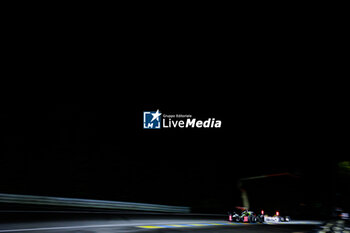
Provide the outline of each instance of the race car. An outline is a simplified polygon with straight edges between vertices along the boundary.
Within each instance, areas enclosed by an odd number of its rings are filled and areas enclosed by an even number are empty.
[[[267,222],[287,222],[291,221],[291,220],[290,216],[280,216],[280,215],[279,211],[276,211],[275,215],[271,216],[267,215],[264,215],[264,221]]]
[[[229,214],[229,219],[227,219],[231,222],[236,222],[253,223],[262,223],[264,220],[264,216],[262,211],[262,214],[257,214],[252,211],[250,211],[247,209],[242,209],[242,210],[241,214],[237,214],[235,211],[227,213]]]

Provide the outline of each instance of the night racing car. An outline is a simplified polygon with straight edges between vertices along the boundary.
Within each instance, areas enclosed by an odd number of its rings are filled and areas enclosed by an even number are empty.
[[[276,211],[275,215],[272,216],[264,215],[264,221],[267,222],[287,222],[291,221],[291,220],[290,216],[280,216],[280,215],[279,211]]]
[[[261,214],[257,214],[252,211],[250,211],[247,209],[237,208],[242,210],[241,214],[239,214],[236,212],[229,212],[229,221],[231,222],[235,222],[254,223],[260,223],[264,222],[264,219],[263,210]]]
[[[253,213],[255,212],[251,211],[247,210],[249,209],[244,209],[240,207],[235,207],[242,210],[241,214],[239,214],[235,212],[229,212],[229,221],[231,222],[235,222],[254,223],[273,222],[288,222],[292,219],[288,216],[284,216],[286,217],[280,216],[280,215],[279,211],[276,211],[276,214],[272,216],[266,215],[265,215],[263,210],[262,209],[260,214]]]

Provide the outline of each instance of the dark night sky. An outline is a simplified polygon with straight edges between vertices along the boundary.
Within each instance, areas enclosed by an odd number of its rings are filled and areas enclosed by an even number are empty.
[[[48,28],[40,24],[36,27],[21,20],[16,31],[21,34],[8,33],[9,52],[3,65],[7,70],[7,78],[15,82],[3,85],[5,96],[1,102],[0,118],[1,122],[0,192],[50,195],[173,204],[208,207],[209,211],[236,205],[239,199],[236,182],[239,177],[280,172],[291,172],[300,176],[301,193],[311,196],[323,189],[322,185],[331,182],[332,164],[346,154],[344,150],[347,116],[345,101],[344,85],[331,79],[341,76],[341,61],[335,62],[330,50],[319,48],[320,42],[315,41],[308,30],[301,29],[300,34],[294,34],[289,30],[282,30],[275,34],[265,28],[258,36],[241,32],[234,42],[228,35],[214,27],[216,36],[210,37],[202,31],[186,31],[186,38],[169,30],[165,30],[161,37],[152,37],[154,31],[142,29],[142,25],[138,23],[139,34],[117,33],[97,27],[99,36],[92,36],[90,27],[60,27],[61,21],[52,22]],[[158,109],[163,113],[179,113],[190,114],[202,120],[212,117],[222,120],[222,129],[178,129],[142,130],[142,111]],[[19,81],[18,77],[26,77],[26,81]],[[45,36],[39,36],[45,28]]]
[[[23,99],[4,106],[1,114],[2,124],[1,137],[2,143],[1,170],[2,180],[0,188],[2,192],[91,198],[185,205],[189,205],[207,211],[221,211],[227,206],[238,205],[240,201],[236,183],[238,178],[257,175],[284,172],[290,172],[300,176],[298,190],[306,196],[317,194],[330,179],[333,161],[337,161],[343,138],[339,135],[340,123],[333,120],[342,120],[335,106],[306,95],[301,96],[273,93],[264,96],[252,94],[234,98],[238,94],[232,93],[232,101],[218,100],[211,102],[197,102],[198,100],[174,103],[140,104],[137,99],[125,102],[118,102],[122,95],[111,95],[90,99],[71,99],[67,101],[57,99],[35,102]],[[223,121],[222,129],[174,129],[146,130],[142,129],[142,112],[157,109],[166,114],[177,113],[191,114],[198,119],[206,119],[211,116]],[[286,181],[282,180],[275,185],[283,187]]]

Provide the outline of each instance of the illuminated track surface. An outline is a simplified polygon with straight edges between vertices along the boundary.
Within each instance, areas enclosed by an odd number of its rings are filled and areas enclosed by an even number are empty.
[[[43,232],[56,233],[60,232],[81,233],[90,233],[99,232],[104,233],[111,232],[120,232],[124,233],[139,232],[151,233],[170,232],[197,232],[212,233],[247,232],[255,232],[259,233],[270,232],[289,232],[293,233],[310,232],[321,222],[309,221],[296,221],[285,224],[236,224],[225,221],[216,220],[182,219],[139,219],[141,218],[134,219],[130,218],[122,220],[119,216],[118,220],[109,219],[103,220],[100,219],[96,220],[90,219],[74,220],[46,221],[2,223],[0,225],[0,233],[11,232]]]

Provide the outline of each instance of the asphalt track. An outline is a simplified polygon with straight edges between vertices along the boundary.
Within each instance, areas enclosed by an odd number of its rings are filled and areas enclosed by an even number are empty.
[[[199,219],[195,218],[182,219],[170,218],[166,219],[162,218],[156,218],[155,216],[151,219],[147,219],[138,218],[134,219],[130,218],[119,218],[115,220],[112,217],[108,219],[99,219],[95,220],[91,219],[67,220],[62,219],[54,221],[38,221],[40,220],[32,221],[5,223],[0,223],[0,233],[19,232],[24,232],[33,233],[37,232],[60,233],[98,233],[115,233],[119,232],[126,233],[142,233],[182,232],[215,233],[248,232],[266,233],[264,232],[287,232],[294,233],[311,232],[321,223],[314,221],[293,221],[289,223],[265,224],[254,224],[232,223],[222,220]]]

